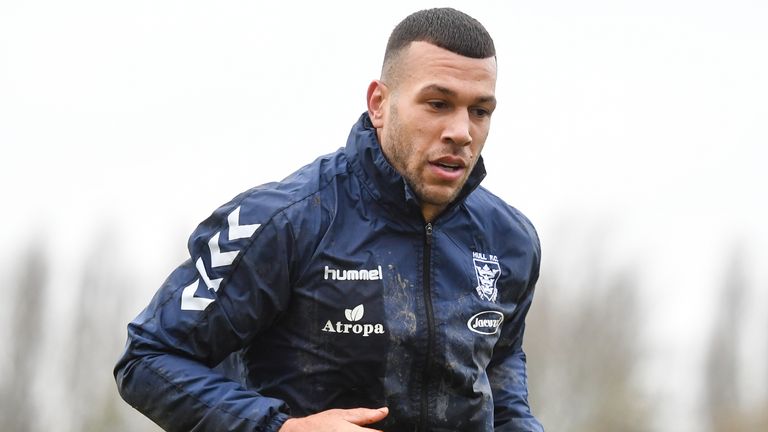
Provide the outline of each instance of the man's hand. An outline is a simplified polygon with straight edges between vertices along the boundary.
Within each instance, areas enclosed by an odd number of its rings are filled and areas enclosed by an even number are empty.
[[[292,418],[286,421],[279,431],[282,432],[346,432],[377,431],[373,429],[361,427],[362,426],[377,422],[385,418],[388,414],[388,408],[384,407],[377,409],[360,408],[350,409],[333,409],[321,412],[302,418]]]

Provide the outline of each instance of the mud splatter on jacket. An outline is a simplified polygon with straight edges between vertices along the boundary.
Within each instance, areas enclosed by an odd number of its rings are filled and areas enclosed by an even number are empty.
[[[525,317],[531,303],[540,263],[539,241],[531,224],[523,215],[478,185],[486,173],[480,159],[459,198],[432,223],[424,223],[415,194],[383,156],[366,113],[352,128],[346,147],[314,161],[282,181],[253,188],[219,208],[194,231],[189,241],[190,258],[170,275],[144,311],[129,325],[127,347],[114,372],[122,398],[169,431],[276,431],[289,416],[302,416],[332,408],[389,406],[390,415],[374,427],[389,431],[541,431],[528,406],[525,360],[522,345]]]

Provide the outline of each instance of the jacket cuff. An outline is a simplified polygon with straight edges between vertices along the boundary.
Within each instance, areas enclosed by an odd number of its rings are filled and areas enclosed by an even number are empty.
[[[282,426],[290,417],[289,415],[281,412],[275,415],[270,421],[267,426],[264,432],[278,432]]]
[[[494,429],[494,432],[544,432],[543,426],[534,418],[513,418],[507,423]]]

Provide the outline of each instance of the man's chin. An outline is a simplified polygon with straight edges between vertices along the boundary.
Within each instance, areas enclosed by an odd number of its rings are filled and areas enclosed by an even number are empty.
[[[458,191],[453,189],[449,190],[425,190],[423,195],[418,196],[423,204],[428,204],[435,207],[447,207],[450,203],[454,201],[458,195]]]

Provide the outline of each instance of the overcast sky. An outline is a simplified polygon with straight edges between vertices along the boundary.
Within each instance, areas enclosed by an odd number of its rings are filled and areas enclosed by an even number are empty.
[[[764,289],[768,284],[768,206],[766,199],[768,140],[768,3],[756,0],[706,1],[450,1],[327,2],[75,1],[0,2],[0,185],[3,203],[3,270],[12,269],[15,253],[33,238],[45,238],[52,247],[61,296],[66,297],[68,272],[110,226],[120,232],[114,248],[123,250],[135,270],[152,283],[136,300],[143,305],[174,262],[184,258],[184,237],[215,208],[248,187],[282,178],[301,165],[344,144],[349,128],[365,109],[365,88],[378,74],[387,36],[395,24],[408,13],[426,7],[453,5],[481,20],[495,39],[499,60],[498,105],[484,155],[489,172],[485,185],[529,216],[539,228],[543,244],[545,278],[548,257],[560,263],[559,271],[579,272],[583,249],[597,243],[605,250],[605,265],[638,267],[648,321],[649,346],[659,354],[647,368],[692,374],[686,352],[701,350],[716,302],[725,257],[740,246],[751,264],[750,281]],[[765,315],[765,295],[744,313],[751,317]],[[659,387],[658,392],[678,396],[675,389]]]

